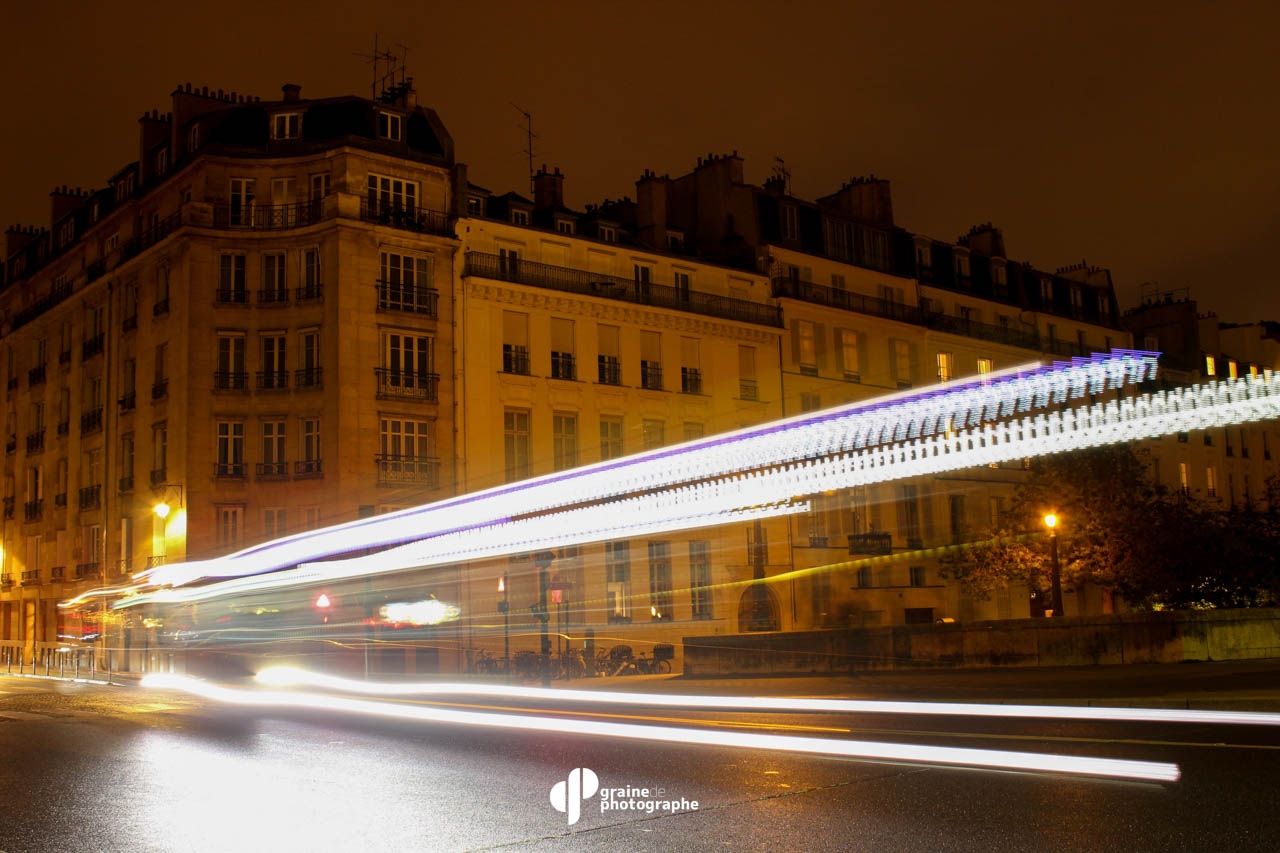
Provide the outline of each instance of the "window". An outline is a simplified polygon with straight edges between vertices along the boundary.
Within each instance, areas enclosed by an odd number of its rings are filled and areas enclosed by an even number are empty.
[[[301,135],[300,130],[302,118],[302,114],[298,112],[289,112],[287,113],[278,113],[272,116],[272,138],[277,140],[298,139]]]
[[[217,340],[218,364],[214,385],[218,390],[247,390],[247,374],[245,370],[245,338],[243,333],[220,333]]]
[[[262,256],[262,289],[259,295],[259,301],[263,303],[282,303],[288,301],[288,292],[286,287],[285,270],[285,253],[267,253]]]
[[[303,475],[310,475],[319,474],[321,469],[320,422],[319,418],[304,418],[301,422],[302,459],[297,466],[297,473]]]
[[[660,448],[665,445],[665,425],[662,420],[650,419],[644,419],[642,427],[642,439],[643,449],[648,450]]]
[[[286,509],[277,507],[264,508],[263,523],[263,530],[264,538],[269,540],[278,538],[286,534],[287,530],[286,515]]]
[[[321,528],[321,515],[319,506],[305,506],[300,508],[303,520],[303,529],[309,531]]]
[[[1228,361],[1228,375],[1230,379],[1236,379],[1239,377],[1238,370],[1238,364],[1233,358]]]
[[[798,211],[796,207],[792,205],[784,205],[782,208],[782,239],[792,241],[799,239]]]
[[[891,341],[890,352],[893,376],[899,387],[909,387],[912,383],[912,345],[907,341],[895,339]]]
[[[697,338],[681,337],[681,392],[688,394],[702,394],[702,378],[700,368],[700,342]]]
[[[1070,303],[1073,316],[1079,316],[1083,305],[1083,295],[1081,289],[1077,287],[1073,287],[1068,290]]]
[[[199,148],[201,139],[200,132],[200,126],[199,122],[195,122],[188,128],[187,137],[187,148],[189,152],[193,152]]]
[[[155,302],[153,306],[153,316],[158,316],[169,313],[169,288],[170,270],[167,265],[160,265],[156,271],[156,287]]]
[[[872,586],[872,576],[870,566],[861,566],[858,570],[856,583],[859,588],[868,588]]]
[[[635,283],[637,294],[643,296],[647,294],[650,285],[652,281],[652,267],[644,264],[633,264],[633,279]]]
[[[845,291],[847,287],[845,275],[834,273],[833,272],[831,285],[832,289],[838,291]]]
[[[690,586],[692,606],[692,619],[713,619],[713,602],[711,576],[710,545],[709,541],[689,541]]]
[[[1206,493],[1208,497],[1217,497],[1217,486],[1216,469],[1212,465],[1206,468]]]
[[[431,423],[427,421],[387,416],[380,419],[380,436],[379,479],[384,482],[425,482],[433,487],[438,476],[436,461],[431,455]]]
[[[860,381],[861,371],[860,345],[858,332],[839,328],[836,332],[836,345],[840,360],[840,366],[844,379],[852,381]]]
[[[818,371],[815,334],[815,326],[811,321],[797,320],[793,328],[797,336],[796,353],[800,372],[812,375],[817,375]]]
[[[955,268],[955,273],[958,279],[967,279],[970,275],[970,259],[967,254],[957,251],[954,256]]]
[[[122,362],[121,379],[122,392],[118,402],[122,411],[132,411],[136,406],[136,361],[132,358],[127,358]]]
[[[394,113],[384,111],[380,111],[378,115],[378,136],[381,138],[396,141],[402,140],[402,116]]]
[[[649,571],[650,577],[650,610],[651,618],[656,621],[665,621],[673,619],[672,582],[670,551],[669,543],[664,541],[648,542]]]
[[[977,360],[977,368],[979,376],[990,374],[993,370],[993,363],[992,359],[979,357]]]
[[[519,208],[512,208],[510,212],[510,220],[512,224],[519,226],[529,226],[529,211]]]
[[[499,247],[499,275],[504,278],[513,279],[518,276],[520,268],[519,266],[521,250],[516,248]]]
[[[688,303],[692,289],[691,282],[691,273],[678,270],[674,272],[674,287],[676,299],[682,303]]]
[[[435,316],[436,292],[432,286],[432,271],[430,258],[382,251],[380,258],[379,301],[378,310],[400,311]]]
[[[530,375],[530,364],[528,342],[528,314],[503,310],[503,372],[509,374]]]
[[[607,608],[609,622],[630,621],[631,601],[629,553],[629,541],[606,541],[604,545],[605,553]]]
[[[616,242],[616,228],[602,225],[598,227],[598,235],[601,240],[605,242]]]
[[[566,413],[553,413],[553,460],[554,470],[560,471],[575,467],[578,463],[578,420],[576,414]]]
[[[310,197],[312,201],[316,201],[330,194],[331,188],[331,177],[329,173],[315,173],[310,176]]]
[[[244,507],[240,505],[222,505],[216,507],[217,519],[217,545],[220,550],[232,550],[237,549],[241,546],[243,539],[243,529]]]
[[[154,374],[152,390],[152,401],[158,400],[167,396],[167,343],[157,344],[154,353]]]
[[[622,416],[602,416],[600,420],[600,455],[601,461],[619,458],[623,455]]]
[[[1188,464],[1185,462],[1179,462],[1179,487],[1182,494],[1186,495],[1190,493],[1189,472]]]
[[[395,333],[385,333],[383,345],[383,367],[378,370],[379,394],[386,396],[431,400],[436,400],[436,375],[434,371],[433,340],[430,336]]]
[[[920,511],[917,486],[908,484],[899,486],[898,517],[900,532],[907,548],[919,548],[923,547],[921,540]]]
[[[1043,305],[1052,305],[1053,299],[1053,284],[1052,279],[1044,278],[1040,280],[1040,300]]]
[[[598,329],[598,383],[609,385],[620,385],[619,336],[620,332],[619,327],[614,326],[600,325]]]
[[[417,183],[374,174],[368,174],[367,179],[367,205],[370,213],[382,218],[404,213],[412,214],[417,206]]]
[[[229,185],[229,205],[228,210],[229,224],[233,226],[250,226],[253,222],[253,216],[255,192],[255,180],[250,178],[231,178]]]
[[[739,345],[738,350],[739,374],[739,398],[745,400],[759,400],[759,392],[756,374],[756,354],[755,347],[743,345]]]
[[[937,377],[939,381],[948,381],[954,377],[954,359],[952,353],[942,352],[937,352]]]
[[[802,413],[817,411],[822,408],[821,399],[820,395],[816,393],[802,393],[800,396],[800,408]]]
[[[162,484],[167,478],[167,426],[163,424],[157,424],[152,427],[153,436],[152,443],[152,461],[151,482],[153,486]]]
[[[302,285],[297,296],[299,300],[312,300],[320,298],[322,281],[320,262],[320,254],[318,249],[310,248],[302,251]]]
[[[122,330],[131,331],[137,328],[137,287],[133,284],[129,284],[124,287],[121,298],[122,322]]]
[[[219,421],[216,426],[217,444],[217,458],[215,475],[219,477],[244,477],[244,423],[239,421]]]
[[[556,229],[558,233],[568,234],[572,234],[575,232],[574,223],[572,220],[564,219],[556,219]]]
[[[299,332],[300,354],[300,365],[294,385],[299,388],[312,388],[319,387],[321,383],[321,375],[319,341],[319,330],[309,329]]]
[[[641,331],[641,387],[646,389],[659,390],[663,389],[661,357],[661,333],[650,331]]]
[[[1005,265],[999,262],[992,262],[991,267],[991,271],[992,281],[995,286],[997,291],[997,295],[1003,295],[1007,282],[1007,277]]]
[[[911,587],[923,587],[925,584],[926,571],[924,566],[911,566],[909,569],[909,582]]]
[[[222,253],[220,257],[219,268],[219,285],[216,300],[221,303],[245,304],[247,299],[246,258],[243,254]]]
[[[285,422],[281,420],[268,420],[261,423],[262,440],[262,462],[258,472],[260,476],[280,476],[287,473],[285,458],[286,443],[285,434]]]
[[[531,453],[530,414],[529,410],[507,409],[504,413],[504,449],[506,482],[513,482],[528,478],[531,473]]]
[[[574,321],[570,319],[552,317],[551,322],[551,378],[567,380],[572,380],[576,378],[574,327]]]
[[[698,422],[684,422],[683,427],[683,440],[687,442],[703,438],[705,435],[705,425]]]
[[[261,372],[258,377],[257,388],[263,390],[283,389],[288,387],[288,376],[286,368],[286,336],[279,333],[267,333],[260,337]]]

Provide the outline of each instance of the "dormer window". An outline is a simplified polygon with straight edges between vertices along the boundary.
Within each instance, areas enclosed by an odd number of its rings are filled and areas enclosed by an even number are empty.
[[[956,277],[962,279],[967,279],[970,275],[970,260],[968,254],[957,252],[954,257],[954,262]]]
[[[573,221],[568,219],[556,219],[556,229],[558,233],[571,235],[575,233],[575,225]]]
[[[519,209],[511,209],[510,219],[511,223],[520,226],[527,226],[529,223],[529,213],[527,210]]]
[[[123,201],[131,197],[134,192],[134,175],[131,173],[123,177],[116,185],[115,190],[115,195],[116,201]]]
[[[278,140],[299,139],[302,115],[298,112],[290,112],[286,113],[278,113],[272,116],[272,138]]]
[[[617,236],[616,229],[611,226],[605,226],[601,225],[598,229],[599,237],[603,242],[616,242]]]
[[[1078,312],[1082,309],[1083,297],[1079,288],[1071,288],[1069,292],[1070,296],[1070,301],[1073,312]]]
[[[161,176],[168,172],[168,157],[169,153],[168,148],[162,148],[155,152],[154,161],[154,171],[157,176]]]
[[[681,232],[673,231],[667,231],[667,246],[668,250],[677,251],[683,250],[684,246],[684,236]]]
[[[932,268],[931,249],[929,245],[916,245],[916,258],[918,270],[928,270]]]
[[[998,288],[1004,288],[1007,284],[1006,269],[1003,263],[997,262],[993,262],[991,266],[992,283]]]
[[[402,140],[402,117],[397,114],[383,111],[378,114],[378,136],[381,138],[396,141]]]
[[[1106,293],[1101,293],[1097,295],[1098,312],[1100,317],[1104,319],[1109,318],[1110,312],[1110,303]]]
[[[199,148],[201,140],[200,131],[200,122],[195,122],[189,127],[187,137],[187,150],[192,153]]]
[[[469,196],[467,199],[467,211],[469,215],[476,216],[481,216],[483,213],[483,198],[476,196]]]
[[[100,219],[101,208],[100,201],[96,199],[90,204],[90,223],[95,223]]]
[[[61,247],[68,245],[74,240],[75,234],[75,225],[74,218],[69,218],[59,226],[58,235],[58,245]]]
[[[1053,284],[1051,279],[1045,278],[1040,280],[1040,297],[1042,304],[1051,304],[1053,300]]]

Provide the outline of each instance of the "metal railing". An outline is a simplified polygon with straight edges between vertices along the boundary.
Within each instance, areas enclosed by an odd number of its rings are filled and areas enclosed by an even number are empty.
[[[244,371],[216,371],[214,375],[213,385],[214,390],[225,391],[248,391],[248,373]]]
[[[699,368],[681,367],[681,387],[682,393],[691,394],[702,394],[702,378]]]
[[[571,380],[576,379],[576,360],[573,353],[552,351],[551,356],[551,377],[556,379]]]
[[[437,457],[404,456],[387,454],[380,454],[375,457],[377,468],[377,478],[379,483],[400,483],[409,482],[425,484],[431,488],[438,488],[440,463]]]
[[[168,394],[168,380],[164,379],[153,383],[151,390],[151,400],[156,401],[165,398]]]
[[[437,402],[439,375],[435,373],[422,373],[384,368],[374,368],[377,381],[377,394],[378,398],[409,399]]]
[[[454,237],[454,217],[442,211],[426,210],[410,206],[388,204],[365,198],[361,199],[360,216],[362,220],[388,226],[399,229],[450,237]]]
[[[284,479],[288,477],[288,463],[284,462],[265,462],[256,464],[255,474],[258,479]]]
[[[531,369],[528,349],[520,346],[503,344],[503,373],[521,375],[530,375]]]
[[[244,287],[219,287],[215,293],[215,301],[220,304],[248,305],[248,290]]]
[[[295,371],[294,378],[294,385],[295,389],[313,388],[318,388],[322,387],[322,367],[313,367],[311,368],[302,368]]]
[[[277,370],[273,371],[259,371],[256,375],[256,390],[262,391],[267,390],[287,390],[288,386],[289,372],[285,370]]]
[[[44,439],[45,431],[41,429],[35,432],[29,433],[26,437],[26,449],[28,453],[34,453],[44,450]]]
[[[300,302],[317,301],[323,299],[323,291],[321,283],[317,282],[309,285],[300,286],[295,289],[295,301]]]
[[[598,380],[599,384],[610,385],[616,386],[621,384],[620,379],[620,363],[618,358],[613,356],[598,355]]]
[[[96,432],[102,429],[103,423],[103,407],[98,407],[82,413],[80,421],[80,434],[84,435]]]
[[[552,266],[477,252],[468,252],[465,257],[464,276],[477,276],[520,283],[538,287],[701,314],[731,320],[778,327],[784,325],[778,307],[744,300],[589,272],[585,270]]]
[[[27,522],[38,520],[43,516],[44,503],[43,498],[24,502],[24,517]]]
[[[660,363],[642,360],[640,364],[641,370],[641,387],[645,389],[654,390],[663,390],[662,367]]]
[[[755,401],[759,400],[758,385],[756,380],[743,378],[739,380],[739,398],[743,400]]]
[[[33,386],[41,384],[46,381],[46,365],[42,364],[28,370],[28,385]]]
[[[295,478],[309,478],[322,476],[322,465],[320,459],[299,460],[294,463],[294,474]]]
[[[82,361],[104,353],[105,333],[100,333],[85,340],[82,344]]]
[[[288,288],[282,286],[258,290],[257,299],[259,304],[268,305],[288,305],[290,294]]]
[[[246,475],[246,465],[242,462],[218,462],[214,464],[214,477],[221,479],[243,479]]]
[[[212,227],[220,229],[272,230],[284,230],[306,226],[322,220],[324,212],[322,198],[307,201],[277,205],[262,205],[254,203],[239,205],[221,204],[213,206]]]
[[[94,509],[100,507],[101,503],[101,485],[91,485],[79,489],[78,496],[78,505],[79,509]]]
[[[432,317],[437,317],[438,290],[432,287],[422,286],[378,280],[375,285],[377,290],[377,310],[382,311],[393,311],[419,314]]]

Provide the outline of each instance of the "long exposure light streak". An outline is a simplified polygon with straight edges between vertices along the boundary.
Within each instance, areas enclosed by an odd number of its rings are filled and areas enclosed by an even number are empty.
[[[593,543],[609,539],[680,531],[741,519],[805,511],[808,504],[796,496],[932,474],[1180,432],[1280,417],[1280,377],[1254,378],[1216,382],[945,431],[902,442],[860,448],[843,453],[724,475],[717,479],[517,521],[506,518],[432,536],[373,555],[304,565],[295,569],[183,590],[163,590],[122,599],[114,606],[126,607],[151,601],[193,601],[231,594],[447,564],[452,562]],[[778,433],[774,440],[785,443],[787,433]]]
[[[491,712],[476,712],[417,705],[408,705],[303,692],[233,689],[177,675],[155,674],[144,676],[141,683],[146,688],[179,690],[224,703],[248,706],[323,710],[419,721],[556,733],[778,751],[882,761],[1050,773],[1173,783],[1181,777],[1176,764],[1107,758],[812,737],[694,729],[669,726],[622,723]]]
[[[387,697],[430,696],[481,696],[487,698],[528,699],[613,706],[671,707],[738,711],[815,712],[846,714],[892,714],[1103,721],[1280,726],[1280,713],[1177,709],[1117,708],[1074,706],[1008,705],[944,702],[924,702],[783,697],[637,693],[614,691],[559,689],[549,692],[544,688],[488,684],[437,682],[394,683],[348,679],[292,667],[269,667],[255,674],[257,682],[272,687],[312,687]]]
[[[365,548],[382,547],[497,524],[522,516],[719,478],[742,476],[742,472],[786,466],[881,445],[938,436],[1114,389],[1155,375],[1156,353],[1117,351],[1049,366],[1034,365],[827,410],[550,475],[402,511],[275,540],[223,558],[158,567],[141,574],[154,584],[176,586],[204,577],[240,576],[270,571]]]

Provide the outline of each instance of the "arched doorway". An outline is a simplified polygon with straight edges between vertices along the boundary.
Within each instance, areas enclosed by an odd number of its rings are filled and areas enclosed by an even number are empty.
[[[765,583],[754,583],[745,590],[740,600],[738,612],[739,633],[771,631],[780,631],[780,606],[776,595]]]

